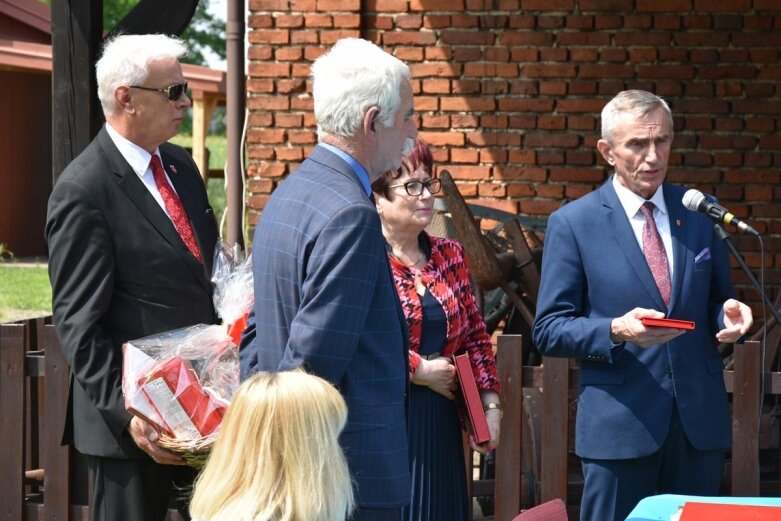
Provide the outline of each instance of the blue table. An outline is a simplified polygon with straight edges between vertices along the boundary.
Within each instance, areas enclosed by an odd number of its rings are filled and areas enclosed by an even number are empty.
[[[708,503],[757,505],[770,506],[781,506],[781,498],[777,497],[710,497],[679,495],[667,494],[663,495],[651,496],[640,501],[627,518],[626,521],[669,521],[671,515],[677,512],[680,506],[689,501]]]

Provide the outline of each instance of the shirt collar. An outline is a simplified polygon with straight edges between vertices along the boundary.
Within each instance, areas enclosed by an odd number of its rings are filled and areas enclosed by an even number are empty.
[[[627,188],[621,185],[616,174],[613,174],[611,182],[618,198],[627,215],[631,220],[638,212],[643,203],[647,201],[651,201],[663,215],[667,215],[667,210],[663,192],[663,185],[660,186],[651,198],[647,200],[636,194]]]
[[[106,129],[109,136],[123,157],[139,177],[143,177],[150,167],[152,154],[125,138],[108,123],[106,123]],[[155,154],[159,156],[159,149],[155,149]]]
[[[364,189],[368,196],[371,196],[372,192],[368,174],[362,165],[357,160],[341,149],[330,144],[320,141],[318,145],[332,152],[344,160],[351,167],[358,177]]]

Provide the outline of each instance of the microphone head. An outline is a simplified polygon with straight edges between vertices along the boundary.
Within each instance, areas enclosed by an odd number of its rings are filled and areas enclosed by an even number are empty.
[[[685,192],[682,199],[682,203],[688,210],[693,211],[699,211],[700,204],[706,199],[703,193],[695,189],[690,189]]]

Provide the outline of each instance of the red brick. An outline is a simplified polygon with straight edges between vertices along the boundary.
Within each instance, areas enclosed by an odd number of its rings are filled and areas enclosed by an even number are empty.
[[[351,11],[360,12],[361,4],[360,0],[317,0],[316,5],[316,9],[319,11]]]
[[[508,159],[509,163],[516,164],[535,164],[536,156],[536,152],[533,150],[510,150]]]
[[[303,49],[299,47],[280,47],[274,50],[274,58],[279,61],[300,61],[303,57]]]
[[[446,79],[427,79],[422,81],[422,91],[425,93],[431,93],[435,94],[440,93],[450,93],[450,80]]]
[[[494,168],[494,178],[498,180],[513,180],[536,181],[546,181],[546,170],[542,168],[535,168],[531,167],[527,168],[511,167],[497,167]]]
[[[452,94],[480,94],[480,81],[476,79],[472,80],[466,79],[456,80],[452,81]]]
[[[502,111],[517,111],[540,112],[548,112],[553,111],[554,101],[550,99],[505,98],[498,100],[498,108]]]
[[[446,115],[430,115],[424,114],[422,117],[421,129],[438,128],[440,129],[445,128],[450,128],[450,118]]]
[[[372,12],[405,12],[407,9],[407,0],[369,0],[365,2],[365,10]]]
[[[274,182],[269,179],[249,178],[247,181],[247,191],[255,193],[271,193],[271,191],[275,186]]]
[[[250,0],[249,5],[249,11],[284,11],[288,9],[288,0]]]
[[[358,30],[342,29],[340,30],[323,30],[320,34],[320,40],[322,44],[327,45],[332,45],[341,39],[346,38],[356,38],[362,36]]]
[[[537,24],[538,28],[543,30],[552,31],[563,28],[565,24],[565,20],[564,16],[554,15],[546,15],[544,14],[537,17]]]
[[[637,10],[641,12],[670,12],[689,11],[692,7],[692,0],[637,0]]]
[[[512,146],[510,147],[520,146],[521,142],[521,138],[518,134],[501,131],[497,132],[485,131],[477,131],[466,134],[466,136],[468,145],[485,146]]]
[[[476,47],[456,47],[453,51],[453,60],[460,62],[472,62],[480,60],[482,56],[482,53],[480,49]]]
[[[540,50],[540,61],[547,61],[545,62],[556,61],[560,62],[563,61],[568,61],[568,51],[563,48],[552,48],[548,49],[544,49]]]
[[[394,24],[393,17],[386,15],[382,15],[378,16],[366,16],[364,19],[363,27],[368,30],[371,29],[386,30],[390,30],[394,28]]]
[[[410,0],[409,5],[409,11],[463,11],[465,7],[463,0]]]
[[[530,132],[525,135],[525,146],[532,148],[557,148],[561,147],[570,148],[576,147],[580,145],[580,136],[573,134],[547,133]]]
[[[582,12],[620,12],[620,13],[633,11],[633,0],[579,0],[579,7]]]
[[[652,31],[636,32],[620,32],[615,35],[615,45],[624,46],[642,46],[644,45],[660,47],[669,46],[672,35],[665,31]]]
[[[480,126],[483,128],[495,128],[506,129],[508,126],[508,116],[504,115],[482,115],[480,118]]]
[[[264,112],[250,112],[248,118],[247,122],[249,127],[263,127],[272,126],[273,122],[273,117],[272,113]]]
[[[561,199],[564,195],[564,186],[558,184],[546,183],[538,186],[537,192],[536,196],[543,198],[548,198],[553,199],[557,198]]]
[[[479,27],[482,29],[506,29],[509,24],[509,16],[503,15],[483,15],[479,17]]]
[[[506,197],[507,193],[506,186],[505,184],[497,183],[478,183],[478,192],[479,196],[484,197]]]
[[[605,104],[605,100],[593,99],[565,99],[563,100],[558,100],[556,104],[556,110],[559,112],[569,113],[574,112],[585,112],[595,114],[600,113]]]
[[[508,154],[507,150],[501,149],[488,149],[484,148],[479,151],[479,163],[485,163],[492,164],[496,163],[504,165],[507,161]]]
[[[279,147],[275,148],[275,156],[278,160],[283,161],[301,161],[304,157],[304,153],[301,147]]]
[[[413,77],[417,78],[434,76],[435,77],[457,77],[461,75],[462,65],[458,64],[442,62],[430,62],[432,63],[409,64]]]
[[[284,44],[288,44],[290,40],[289,38],[290,34],[288,30],[256,29],[248,33],[248,39],[251,44],[274,44],[279,45]]]
[[[453,178],[462,180],[466,179],[477,180],[487,180],[490,176],[490,167],[486,166],[463,166],[453,165],[448,168]]]
[[[509,91],[509,86],[507,81],[495,80],[489,80],[485,79],[481,81],[481,91],[483,95],[490,95],[507,94]]]
[[[451,59],[452,55],[450,48],[438,47],[428,47],[424,49],[425,53],[425,59],[429,61],[447,61]]]
[[[521,0],[521,9],[535,11],[569,11],[573,9],[575,5],[575,0]]]
[[[471,149],[461,149],[453,148],[450,152],[450,160],[455,163],[477,163],[479,155],[477,150]]]
[[[448,30],[450,31],[443,31],[440,35],[440,39],[443,44],[450,45],[494,45],[496,36],[492,32],[484,31]],[[432,34],[432,39],[430,43],[434,43],[437,39]]]
[[[274,124],[276,127],[287,128],[300,128],[303,120],[302,115],[298,114],[282,113],[278,113],[274,115]]]
[[[781,135],[767,135],[759,138],[759,149],[781,149]]]
[[[604,173],[601,169],[589,168],[550,168],[550,182],[562,181],[573,182],[586,182],[597,183],[603,180]]]
[[[450,15],[427,15],[429,14],[423,16],[423,26],[427,28],[436,29],[447,28],[451,26],[451,19]]]
[[[430,146],[463,146],[465,141],[464,138],[464,134],[459,132],[433,132],[421,131],[419,134],[420,138],[427,142]]]
[[[423,54],[424,50],[419,47],[396,47],[393,51],[393,55],[403,61],[407,63],[412,62],[418,62],[423,61],[424,57]]]
[[[451,26],[454,28],[464,29],[473,28],[477,28],[479,24],[479,19],[477,16],[469,15],[463,15],[455,14],[451,16]]]
[[[529,183],[507,183],[507,197],[530,197],[534,196],[536,192],[533,185]],[[499,178],[496,172],[494,178]]]
[[[566,127],[566,118],[563,116],[545,115],[541,115],[538,121],[538,125],[541,130],[564,130]]]
[[[414,102],[415,110],[420,111],[432,111],[439,110],[439,98],[434,96],[424,96],[420,95],[415,97]]]
[[[542,200],[531,199],[527,200],[519,201],[519,212],[528,215],[548,215],[552,213],[560,207],[561,203],[560,199],[552,200]]]
[[[272,59],[273,55],[273,50],[272,46],[262,45],[257,45],[253,46],[250,46],[248,50],[248,56],[250,60],[259,61],[268,60]]]
[[[569,93],[573,95],[596,95],[598,91],[598,85],[601,85],[605,80],[593,81],[588,81],[580,80],[576,81],[569,82]]]
[[[260,110],[286,110],[290,108],[290,103],[288,98],[283,96],[250,96],[247,101],[247,106],[249,109]]]
[[[511,88],[511,94],[521,96],[533,96],[538,94],[538,89],[536,81],[524,80],[514,80],[510,82]]]
[[[537,117],[533,115],[512,115],[509,119],[509,123],[508,127],[512,129],[533,129],[537,128]]]
[[[737,12],[749,10],[751,9],[751,0],[695,0],[694,5],[695,10],[698,11],[722,12],[727,11]]]
[[[388,46],[401,45],[434,45],[436,42],[436,34],[430,31],[401,31],[397,32],[385,32],[382,37],[383,44]]]
[[[629,50],[629,61],[634,63],[651,62],[655,61],[657,58],[657,50],[652,47],[636,47]]]
[[[559,45],[570,46],[577,46],[581,45],[586,46],[607,46],[611,45],[610,39],[610,35],[606,33],[580,32],[562,32],[557,35],[557,41]]]
[[[248,157],[251,159],[274,159],[274,151],[273,147],[261,146],[255,144],[248,138],[248,142],[250,145],[248,148]]]
[[[313,13],[311,14],[307,14],[304,18],[306,28],[329,28],[333,27],[333,19],[330,15],[324,14],[317,14]]]
[[[476,128],[478,125],[478,118],[476,115],[468,114],[455,114],[450,117],[451,122],[453,128]]]
[[[417,29],[421,28],[423,24],[422,20],[422,16],[417,14],[402,14],[395,17],[395,23],[397,28],[402,29]]]
[[[618,78],[629,78],[634,76],[634,67],[631,65],[609,65],[605,64],[593,65],[584,65],[579,66],[578,76],[582,78],[601,78],[605,77]]]
[[[360,26],[360,15],[356,14],[335,14],[333,17],[333,23],[334,27],[341,28],[351,28],[358,29]]]
[[[681,28],[682,22],[680,16],[676,15],[655,15],[653,18],[653,27],[656,29],[671,29],[676,30]]]
[[[248,23],[247,27],[251,29],[267,28],[271,28],[273,25],[273,17],[269,14],[265,14],[263,15],[253,15],[248,17]]]
[[[289,11],[314,11],[316,8],[316,0],[290,0]]]
[[[311,30],[296,30],[291,35],[291,44],[319,44],[319,35],[317,31]]]
[[[497,43],[501,45],[514,46],[533,46],[546,47],[552,45],[554,37],[551,33],[545,32],[539,32],[535,30],[523,31],[512,31],[504,32],[500,35]]]
[[[463,97],[451,97],[441,99],[440,103],[442,111],[491,111],[495,109],[495,100],[488,98],[475,98],[471,97],[467,98]]]
[[[261,93],[270,94],[274,92],[275,85],[273,80],[269,79],[260,80],[252,78],[247,81],[247,91],[251,93]]]
[[[576,74],[576,68],[574,65],[554,64],[526,64],[521,67],[522,69],[521,74],[526,77],[533,78],[550,78],[554,77],[561,78],[573,78]]]

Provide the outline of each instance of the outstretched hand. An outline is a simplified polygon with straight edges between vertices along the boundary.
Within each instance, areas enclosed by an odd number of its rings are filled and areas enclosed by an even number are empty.
[[[724,320],[725,327],[716,334],[716,338],[719,342],[726,343],[731,343],[736,341],[748,332],[753,323],[753,315],[751,309],[746,304],[734,299],[729,299],[723,304]]]

